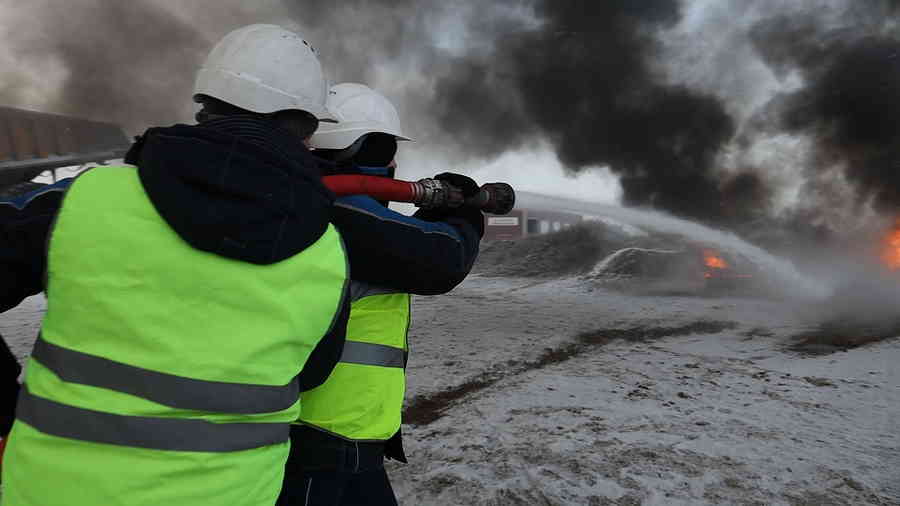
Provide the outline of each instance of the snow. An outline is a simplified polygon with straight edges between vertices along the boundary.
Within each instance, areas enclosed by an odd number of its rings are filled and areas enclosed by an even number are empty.
[[[19,358],[22,364],[30,353],[31,347],[38,333],[45,308],[45,300],[42,294],[25,300],[17,307],[0,315],[0,334],[5,340],[13,353]]]
[[[900,338],[824,356],[803,356],[789,350],[790,337],[815,326],[808,309],[782,300],[625,295],[599,289],[580,279],[535,280],[471,277],[449,296],[414,298],[407,418],[404,430],[410,465],[387,464],[401,505],[512,505],[516,504],[651,505],[756,504],[763,505],[900,505]],[[0,318],[0,331],[23,356],[37,332],[44,301],[36,296]]]
[[[62,179],[75,177],[82,172],[97,165],[97,164],[92,163],[82,165],[57,168],[55,176],[57,181]],[[54,182],[54,176],[52,171],[47,170],[42,173],[33,179],[31,181],[47,184],[52,184]],[[105,164],[112,165],[116,165],[124,163],[124,160],[120,159],[114,159],[103,163]]]
[[[893,340],[821,358],[804,358],[785,350],[788,338],[811,324],[797,316],[805,313],[780,301],[670,297],[634,297],[590,289],[578,280],[533,281],[471,278],[451,296],[415,300],[409,402],[457,386],[488,371],[500,371],[498,380],[449,404],[441,419],[405,429],[412,466],[390,466],[401,503],[439,505],[476,504],[900,504],[900,489],[896,483],[900,464],[900,342]],[[559,349],[571,344],[579,333],[602,329],[685,325],[699,320],[735,322],[738,327],[714,334],[686,335],[644,342],[617,341],[584,349],[567,360],[527,371],[508,362],[533,362],[547,347]]]

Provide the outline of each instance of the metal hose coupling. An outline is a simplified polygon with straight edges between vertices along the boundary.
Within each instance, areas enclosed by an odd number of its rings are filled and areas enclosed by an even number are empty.
[[[461,206],[464,200],[461,192],[457,189],[443,181],[429,178],[425,178],[413,183],[414,194],[413,201],[414,204],[424,209],[432,209],[453,208]]]

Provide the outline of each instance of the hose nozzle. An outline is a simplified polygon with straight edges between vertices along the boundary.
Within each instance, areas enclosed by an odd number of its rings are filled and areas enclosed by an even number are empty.
[[[511,185],[504,183],[488,183],[481,186],[479,193],[467,199],[463,198],[462,193],[459,189],[443,181],[432,179],[422,179],[415,183],[414,191],[415,195],[413,201],[417,206],[428,209],[468,207],[479,209],[484,212],[501,215],[510,213],[515,204],[515,192]]]
[[[463,207],[476,207],[487,213],[502,215],[508,214],[515,207],[515,193],[513,188],[508,183],[488,183],[481,186],[480,193],[464,201]]]

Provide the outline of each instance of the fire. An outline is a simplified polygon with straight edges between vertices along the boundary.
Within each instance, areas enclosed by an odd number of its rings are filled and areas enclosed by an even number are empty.
[[[704,249],[703,252],[704,258],[704,262],[707,267],[713,269],[729,269],[729,265],[724,259],[720,257],[718,252],[714,250],[710,249]]]
[[[898,219],[893,229],[885,239],[885,246],[882,254],[882,258],[887,267],[892,271],[900,270],[900,219]]]
[[[736,271],[735,266],[730,263],[731,260],[726,260],[722,253],[712,248],[702,248],[704,270],[703,277],[709,281],[736,282],[740,279],[750,279],[754,276],[749,273]]]

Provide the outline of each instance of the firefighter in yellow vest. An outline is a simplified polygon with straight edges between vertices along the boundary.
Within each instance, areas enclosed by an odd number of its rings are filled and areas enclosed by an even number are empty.
[[[419,211],[413,218],[387,209],[387,202],[378,202],[365,195],[338,198],[333,221],[345,238],[352,271],[351,294],[352,303],[347,338],[340,361],[324,384],[301,395],[303,407],[298,425],[291,430],[292,449],[285,475],[285,484],[278,504],[314,506],[393,505],[397,503],[383,465],[384,457],[406,462],[400,437],[401,416],[405,387],[405,369],[409,348],[407,336],[410,320],[410,293],[433,295],[449,291],[467,275],[475,259],[483,229],[483,213],[469,209]],[[323,125],[310,141],[316,153],[333,163],[329,173],[394,177],[397,141],[409,141],[402,132],[396,108],[384,97],[365,85],[344,82],[331,88],[327,104],[338,123]],[[478,193],[478,185],[465,175],[443,174],[436,176],[463,190],[465,197]],[[403,268],[389,268],[391,260]]]
[[[52,218],[30,234],[49,236],[45,261],[47,313],[28,365],[3,466],[2,506],[197,505],[259,506],[276,503],[289,448],[289,426],[301,413],[300,392],[321,385],[341,354],[349,302],[347,258],[338,231],[330,222],[334,196],[321,185],[319,163],[304,146],[321,119],[331,119],[325,106],[327,87],[316,55],[300,35],[273,25],[251,25],[228,34],[211,52],[196,78],[195,98],[202,106],[199,125],[152,128],[132,147],[123,165],[94,168],[72,181]],[[0,229],[1,237],[25,241],[23,228]],[[29,202],[11,212],[29,213]],[[37,279],[20,281],[23,287],[41,283]]]

